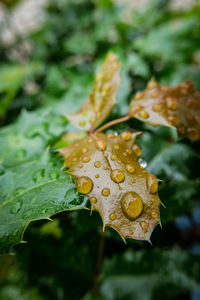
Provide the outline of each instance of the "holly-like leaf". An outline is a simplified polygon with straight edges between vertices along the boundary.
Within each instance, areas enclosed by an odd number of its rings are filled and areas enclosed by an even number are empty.
[[[117,56],[111,52],[106,56],[98,74],[96,75],[92,91],[89,98],[89,101],[83,103],[82,107],[80,112],[72,115],[67,115],[67,117],[72,124],[79,129],[88,131],[97,127],[106,119],[113,108],[116,102],[115,98],[120,82],[120,73],[119,71],[120,67]]]
[[[159,211],[160,200],[158,194],[158,183],[156,177],[147,172],[138,162],[138,156],[142,153],[135,141],[135,135],[128,132],[124,132],[117,136],[113,134],[94,134],[61,149],[60,152],[65,158],[65,166],[69,167],[68,171],[74,179],[79,192],[89,196],[91,204],[91,209],[97,210],[101,215],[103,222],[103,226],[111,226],[124,238],[149,239],[153,229],[160,222]]]
[[[8,169],[0,164],[0,252],[7,252],[11,246],[15,245],[23,240],[23,234],[26,228],[31,221],[42,219],[46,219],[56,213],[67,210],[71,210],[84,208],[88,198],[79,194],[71,177],[65,172],[61,170],[61,163],[55,156],[51,155],[49,151],[45,151],[40,159],[33,159],[30,161]]]
[[[187,136],[190,140],[195,141],[200,138],[200,93],[195,90],[193,85],[190,81],[186,81],[177,86],[172,88],[167,86],[163,86],[159,85],[156,81],[153,80],[148,83],[147,88],[143,91],[136,94],[131,102],[130,107],[130,115],[146,123],[150,124],[154,126],[160,125],[169,126],[173,126],[177,128],[179,135],[183,136]]]

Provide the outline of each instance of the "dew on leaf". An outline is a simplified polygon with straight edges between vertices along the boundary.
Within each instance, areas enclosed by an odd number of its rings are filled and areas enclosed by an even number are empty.
[[[95,167],[98,168],[101,166],[101,162],[100,161],[96,161],[94,164]]]
[[[116,155],[112,155],[111,158],[111,160],[115,161],[117,158],[117,156]]]
[[[131,133],[129,132],[125,132],[121,133],[121,136],[123,140],[128,141],[131,139]]]
[[[90,161],[90,157],[89,156],[85,156],[84,158],[83,156],[83,162],[86,163]]]
[[[39,180],[45,176],[45,169],[40,169],[36,171],[32,176],[32,178],[34,182],[38,182]]]
[[[158,213],[154,211],[153,211],[151,215],[154,219],[158,217]]]
[[[146,119],[150,116],[149,115],[148,112],[147,112],[143,110],[141,110],[138,114],[141,118]]]
[[[109,196],[110,192],[110,189],[106,188],[104,188],[101,193],[102,195],[106,197]]]
[[[105,141],[103,140],[97,140],[96,142],[96,146],[98,150],[103,151],[105,151],[107,146]]]
[[[120,170],[119,169],[115,169],[111,171],[111,178],[114,182],[119,183],[123,182],[125,178],[125,177],[124,173]]]
[[[138,156],[141,156],[142,152],[140,148],[137,144],[134,144],[132,148],[133,152]]]
[[[126,164],[126,169],[130,174],[131,172],[131,174],[135,172],[135,169],[133,165],[131,164]]]
[[[112,220],[112,221],[116,219],[116,214],[115,213],[111,213],[109,216],[110,220]]]
[[[90,200],[91,203],[96,203],[97,201],[98,200],[94,197],[91,197]]]
[[[83,176],[77,179],[77,188],[80,193],[85,194],[89,193],[92,189],[93,188],[93,184],[92,180],[89,177]]]
[[[133,192],[129,192],[125,194],[122,199],[121,204],[123,211],[127,217],[131,220],[133,220],[137,218],[142,212],[143,208],[143,202],[139,195],[137,193]]]
[[[148,229],[148,225],[146,221],[142,221],[139,223],[144,232],[146,233]]]
[[[12,206],[10,210],[10,211],[12,214],[16,214],[21,210],[22,206],[22,201],[20,200],[18,201],[16,201]]]
[[[59,174],[57,171],[52,171],[49,173],[49,177],[51,180],[55,180],[58,179],[60,175]]]
[[[148,173],[146,177],[146,181],[147,187],[150,193],[154,195],[155,194],[157,193],[158,189],[158,182],[155,176],[149,173]]]

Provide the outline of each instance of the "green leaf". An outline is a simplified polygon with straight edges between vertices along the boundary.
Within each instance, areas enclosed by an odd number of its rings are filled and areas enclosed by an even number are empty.
[[[61,162],[48,151],[46,151],[40,159],[32,160],[11,168],[5,168],[1,165],[0,188],[0,252],[4,252],[8,251],[10,247],[22,241],[24,232],[26,228],[31,221],[47,218],[56,213],[66,210],[71,210],[84,208],[88,198],[78,193],[74,183],[70,176],[61,170]]]
[[[103,275],[101,279],[101,286],[100,290],[102,295],[107,300],[121,300],[125,299],[130,300],[145,300],[166,298],[171,295],[175,295],[182,292],[193,290],[197,285],[199,277],[200,267],[200,256],[190,254],[185,251],[173,249],[171,250],[149,249],[147,250],[134,251],[128,250],[122,255],[115,256],[110,259],[108,259],[104,262]]]

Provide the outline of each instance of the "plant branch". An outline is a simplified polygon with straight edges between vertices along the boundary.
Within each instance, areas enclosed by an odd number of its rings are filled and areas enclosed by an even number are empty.
[[[98,294],[98,282],[101,269],[102,262],[104,249],[105,244],[106,234],[107,228],[105,228],[105,229],[102,233],[100,242],[99,247],[99,251],[98,253],[96,266],[94,274],[94,279],[93,290],[95,294]]]
[[[96,130],[96,133],[102,132],[103,130],[107,129],[107,128],[112,126],[123,122],[127,121],[132,117],[129,115],[126,116],[112,121],[111,121],[107,123],[101,127]]]

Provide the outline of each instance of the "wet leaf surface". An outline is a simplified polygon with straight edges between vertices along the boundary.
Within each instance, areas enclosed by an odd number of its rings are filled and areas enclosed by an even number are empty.
[[[120,82],[120,78],[119,69],[120,67],[117,56],[111,52],[106,56],[106,57],[100,69],[95,78],[94,84],[88,101],[84,102],[81,108],[81,112],[71,115],[66,116],[72,124],[76,127],[82,130],[88,130],[93,129],[99,126],[108,116],[115,104],[115,99],[117,91],[119,87]]]
[[[161,125],[168,126],[172,126],[176,127],[180,136],[185,136],[194,142],[200,138],[200,93],[195,90],[193,85],[190,81],[186,81],[177,86],[172,88],[167,86],[163,86],[159,85],[156,81],[153,80],[148,83],[147,88],[143,91],[136,94],[131,102],[130,107],[130,113],[133,117],[138,119],[146,123],[150,124],[154,126]]]
[[[158,194],[158,183],[156,177],[145,170],[138,162],[138,156],[142,154],[139,147],[135,142],[135,135],[128,132],[124,132],[117,136],[113,134],[94,134],[61,149],[60,152],[65,158],[65,166],[69,167],[68,171],[75,181],[78,191],[89,196],[92,210],[97,210],[101,215],[103,222],[103,227],[110,226],[116,230],[123,238],[132,238],[145,240],[149,240],[154,227],[160,222],[160,217],[159,210],[160,200]]]

